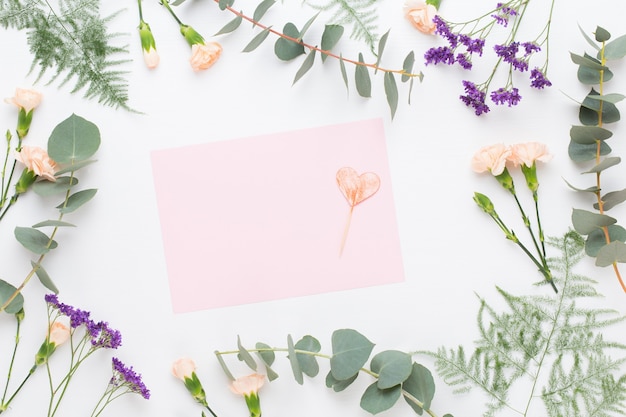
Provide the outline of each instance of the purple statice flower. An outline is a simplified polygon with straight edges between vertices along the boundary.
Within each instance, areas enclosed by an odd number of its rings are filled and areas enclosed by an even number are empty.
[[[433,23],[435,23],[435,33],[445,38],[448,42],[451,48],[455,48],[458,44],[458,35],[452,32],[450,28],[446,22],[440,17],[437,14],[433,19]]]
[[[455,60],[454,55],[451,49],[447,47],[434,47],[427,50],[424,56],[426,65],[431,64],[436,65],[440,63],[444,63],[450,65],[454,64]]]
[[[497,56],[501,57],[504,61],[510,64],[515,69],[521,72],[527,71],[528,67],[528,62],[522,59],[518,59],[516,56],[520,46],[519,42],[512,42],[508,45],[495,45],[494,50]]]
[[[492,101],[497,105],[508,104],[508,107],[510,107],[518,104],[522,97],[521,97],[517,88],[513,88],[509,90],[502,88],[497,89],[499,90],[492,91],[490,96]]]
[[[116,349],[121,346],[122,342],[121,333],[117,330],[113,329],[105,322],[100,322],[96,323],[92,322],[90,326],[88,326],[88,331],[91,337],[91,345],[99,349],[99,347],[112,349]]]
[[[485,92],[478,88],[473,82],[467,81],[463,81],[464,90],[466,94],[459,97],[468,107],[473,107],[477,116],[490,111],[489,107],[485,103]]]
[[[495,19],[496,23],[506,27],[508,26],[508,18],[495,14],[491,15],[491,17],[493,17]]]
[[[531,80],[531,87],[539,89],[543,89],[544,87],[548,87],[553,84],[547,79],[542,71],[535,67],[531,72],[530,78]]]
[[[497,3],[496,8],[498,13],[490,16],[495,19],[497,24],[507,27],[508,25],[508,18],[512,16],[517,16],[517,11],[513,8],[503,5],[503,3]]]
[[[466,35],[460,35],[459,38],[460,42],[466,47],[466,49],[470,54],[477,53],[482,57],[483,50],[485,43],[485,39],[480,38],[474,39]]]
[[[463,68],[469,71],[472,67],[472,63],[470,59],[469,61],[467,54],[459,53],[456,57],[456,62]]]
[[[541,51],[541,49],[538,45],[533,42],[525,42],[520,45],[524,48],[525,52],[525,56],[528,56],[535,52],[537,52]]]
[[[117,358],[113,357],[112,360],[112,364],[113,376],[110,381],[110,385],[117,387],[125,386],[132,392],[139,393],[143,398],[148,399],[150,398],[150,392],[142,381],[141,374],[139,374],[134,371],[132,366],[128,367]]]
[[[57,294],[47,294],[44,298],[49,305],[51,307],[58,310],[62,314],[70,318],[70,324],[72,328],[76,328],[83,324],[88,325],[91,321],[89,317],[90,316],[90,312],[75,308],[75,307],[59,302]]]

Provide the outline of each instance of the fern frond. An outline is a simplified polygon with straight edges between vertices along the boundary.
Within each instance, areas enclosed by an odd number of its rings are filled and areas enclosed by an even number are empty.
[[[377,22],[379,14],[376,4],[377,0],[322,0],[326,2],[314,4],[311,0],[305,0],[304,2],[314,9],[319,11],[328,12],[334,12],[333,16],[329,19],[329,23],[344,25],[352,25],[352,31],[350,37],[355,40],[364,41],[369,47],[371,51],[375,53],[378,36],[375,32],[378,28]]]
[[[615,375],[626,362],[626,358],[611,359],[608,352],[626,352],[626,344],[605,340],[601,331],[606,328],[623,322],[626,318],[614,310],[603,308],[581,307],[580,300],[601,297],[594,287],[595,281],[572,272],[572,268],[582,258],[584,242],[576,232],[569,232],[560,239],[550,239],[549,243],[560,251],[560,257],[549,259],[561,292],[556,295],[515,296],[497,287],[498,294],[504,299],[507,311],[499,313],[481,298],[477,323],[480,337],[476,342],[470,359],[466,361],[464,348],[450,349],[441,348],[436,352],[424,352],[434,357],[437,370],[447,383],[466,390],[477,386],[489,396],[483,415],[489,417],[506,407],[526,417],[532,400],[538,397],[542,398],[548,417],[570,417],[589,416],[606,417],[626,414],[626,375],[615,379]],[[523,379],[529,383],[530,389],[525,403],[511,404],[509,398],[513,388]],[[516,390],[516,401],[521,397]]]
[[[0,0],[2,7],[0,11],[0,23],[27,30],[27,40],[33,59],[29,73],[36,73],[36,82],[49,75],[46,85],[59,80],[59,88],[73,82],[72,93],[83,91],[84,98],[95,99],[102,104],[116,108],[131,110],[128,104],[128,87],[125,77],[126,71],[117,70],[121,65],[131,61],[121,57],[129,52],[127,45],[119,46],[112,44],[123,34],[107,32],[107,26],[119,12],[103,18],[99,14],[100,0],[59,0],[59,12],[52,9],[49,3],[36,0]]]

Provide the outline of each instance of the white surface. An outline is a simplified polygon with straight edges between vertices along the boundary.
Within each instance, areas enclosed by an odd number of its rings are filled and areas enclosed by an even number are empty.
[[[144,67],[137,32],[137,14],[134,3],[112,23],[112,30],[127,32],[134,62],[129,65],[130,105],[146,114],[140,115],[103,107],[55,86],[35,85],[46,97],[36,112],[28,143],[44,145],[52,128],[73,112],[98,124],[104,141],[97,155],[99,162],[79,173],[83,185],[100,189],[97,198],[70,218],[79,228],[58,234],[59,248],[46,259],[45,266],[61,289],[60,300],[91,311],[94,318],[106,320],[123,333],[124,345],[114,354],[142,374],[153,395],[149,402],[128,396],[115,402],[104,415],[199,416],[200,410],[169,370],[171,362],[181,356],[192,356],[199,365],[198,372],[217,415],[247,415],[243,401],[230,393],[212,351],[235,349],[237,334],[248,347],[260,340],[274,346],[285,346],[288,333],[296,339],[309,333],[319,339],[325,352],[330,352],[330,335],[335,328],[355,328],[377,344],[376,351],[387,349],[413,350],[470,344],[475,338],[476,292],[496,303],[495,284],[517,293],[533,293],[532,283],[540,278],[528,260],[471,201],[474,190],[488,194],[511,225],[521,229],[511,200],[489,176],[471,173],[468,160],[479,147],[496,142],[546,141],[556,158],[539,170],[542,217],[547,235],[561,235],[570,225],[571,207],[590,209],[591,203],[569,190],[561,178],[577,181],[581,170],[568,159],[569,126],[577,123],[577,105],[565,96],[583,98],[587,88],[579,84],[568,51],[579,53],[589,49],[576,24],[589,32],[599,24],[618,36],[623,28],[623,0],[557,1],[553,24],[549,77],[554,86],[540,93],[520,85],[523,101],[513,109],[492,106],[492,112],[479,119],[460,102],[461,80],[468,76],[458,68],[423,67],[421,55],[440,41],[416,32],[403,18],[401,2],[381,1],[380,33],[392,28],[385,55],[388,65],[400,67],[405,55],[413,48],[417,57],[416,68],[426,74],[422,84],[415,84],[410,107],[406,103],[406,89],[400,86],[400,104],[395,119],[391,122],[380,75],[373,77],[373,99],[360,99],[352,82],[347,96],[336,62],[317,63],[294,87],[291,82],[301,62],[282,63],[273,56],[272,39],[250,54],[239,53],[255,33],[245,27],[218,39],[225,51],[217,64],[207,71],[193,74],[187,62],[189,51],[174,22],[157,2],[144,2],[144,16],[155,33],[162,64],[152,72]],[[150,164],[151,150],[373,118],[384,118],[406,276],[406,283],[178,315],[172,313]],[[362,391],[355,386],[338,395],[323,386],[328,367],[323,362],[320,376],[300,386],[292,380],[285,357],[278,357],[277,368],[282,377],[261,391],[264,416],[368,415],[357,406]],[[1,224],[1,278],[16,283],[28,272],[30,255],[12,238],[15,225],[29,225],[55,214],[51,202],[39,207],[39,196],[27,195]],[[16,86],[30,87],[35,79],[26,75],[31,61],[23,33],[0,31],[1,94],[9,98]],[[85,368],[64,402],[63,416],[86,415],[108,382],[110,353],[104,351]],[[34,281],[26,287],[27,314],[15,378],[25,372],[45,330],[44,289]],[[207,39],[232,18],[209,2],[188,2],[177,9],[181,19],[197,28]],[[480,416],[483,398],[477,393],[457,396],[436,376],[437,392],[432,408],[439,414]],[[43,415],[47,401],[45,374],[39,373],[6,415]],[[597,279],[607,305],[623,312],[625,297],[610,269],[595,269],[587,258],[579,269]],[[441,12],[452,20],[461,20],[493,5],[491,1],[443,1]],[[314,13],[292,2],[274,6],[266,21],[278,20],[276,28],[289,19],[301,25]],[[6,331],[10,319],[2,317],[0,375],[4,375],[12,330]],[[623,187],[624,165],[610,169],[604,177],[606,189]],[[611,144],[616,156],[625,155],[624,128],[617,122]],[[626,92],[623,62],[612,68],[617,77],[607,87],[613,92]],[[0,119],[5,129],[14,127],[15,109],[0,105]],[[413,413],[402,403],[384,415],[399,417]],[[356,43],[343,50],[344,56],[367,48]],[[104,2],[105,13],[122,6],[121,2]],[[486,78],[488,67],[471,75],[477,82]],[[624,207],[611,213],[623,221]],[[185,171],[170,174],[185,181]],[[430,368],[430,361],[417,358]]]

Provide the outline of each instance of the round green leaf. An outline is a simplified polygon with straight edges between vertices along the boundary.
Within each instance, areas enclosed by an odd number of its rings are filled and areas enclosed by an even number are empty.
[[[370,365],[371,370],[379,375],[377,384],[380,389],[385,389],[390,388],[402,383],[408,378],[412,371],[412,363],[411,356],[403,352],[395,350],[388,350],[379,353],[372,358]]]
[[[606,44],[605,49],[605,58],[608,60],[614,60],[623,58],[626,54],[626,35],[623,35]]]
[[[339,392],[344,390],[356,380],[359,374],[358,373],[349,378],[345,380],[338,380],[332,376],[332,372],[328,372],[325,382],[327,387],[332,388],[334,392]]]
[[[303,373],[311,377],[315,377],[319,372],[319,366],[315,356],[301,353],[296,353],[296,357]],[[317,353],[321,350],[321,346],[318,340],[308,335],[298,341],[295,345],[295,350]]]
[[[603,210],[609,210],[615,206],[625,201],[626,201],[626,188],[621,190],[607,193],[606,195],[602,196],[603,206]],[[599,206],[598,203],[594,203],[593,207],[597,210],[599,210]]]
[[[596,159],[597,146],[594,144],[581,144],[570,141],[568,148],[568,154],[571,159],[576,162],[584,162]],[[605,142],[601,142],[600,147],[600,155],[604,156],[611,153],[611,149],[609,145]]]
[[[262,350],[257,352],[258,354],[261,358],[264,363],[271,366],[274,363],[275,359],[275,354],[274,352],[269,345],[266,344],[261,342],[257,342],[255,346],[256,348],[257,349]]]
[[[626,244],[620,241],[613,241],[607,245],[603,246],[599,251],[597,255],[596,262],[596,266],[603,267],[609,266],[616,262],[621,263],[626,262]]]
[[[372,414],[376,414],[389,409],[397,402],[401,395],[401,387],[400,385],[387,389],[380,389],[376,383],[372,383],[366,390],[362,396],[360,404],[361,408]]]
[[[435,385],[434,380],[430,371],[422,365],[413,362],[411,375],[409,377],[402,385],[402,389],[410,394],[418,400],[422,402],[423,408],[407,398],[404,398],[407,402],[414,410],[417,414],[422,415],[423,409],[429,409],[435,393]]]
[[[321,44],[321,49],[324,51],[330,51],[338,42],[342,36],[344,32],[344,27],[340,25],[329,25],[327,24],[322,35]],[[326,54],[322,54],[322,63],[326,60],[327,56]]]
[[[599,228],[611,225],[616,223],[616,219],[606,215],[591,212],[579,209],[573,209],[572,216],[572,223],[575,230],[582,235],[587,235]]]
[[[333,332],[331,339],[333,355],[330,360],[330,366],[333,377],[340,381],[348,379],[356,375],[367,361],[375,345],[357,331],[350,329],[340,329]]]
[[[79,183],[78,178],[72,177],[58,177],[55,182],[45,181],[38,181],[33,184],[33,191],[37,194],[41,196],[46,196],[64,193],[73,186]]]
[[[585,253],[589,256],[596,257],[601,248],[607,245],[606,238],[603,229],[596,229],[589,234],[585,243]],[[610,241],[617,241],[626,242],[626,229],[618,225],[609,225],[608,229]]]
[[[45,234],[37,229],[24,227],[15,227],[14,234],[16,238],[25,248],[38,255],[44,254],[57,247],[58,246],[56,241],[52,240]]]
[[[7,282],[3,280],[0,280],[0,306],[4,305],[9,298],[17,291],[17,288]],[[24,297],[20,294],[18,294],[5,309],[4,311],[9,314],[15,314],[22,310],[24,302]]]
[[[600,96],[599,93],[592,88],[590,92],[583,101],[579,111],[579,119],[583,125],[590,126],[596,126],[599,122],[598,114],[600,113],[600,105],[601,101],[592,98],[589,96]],[[608,102],[603,102],[601,115],[603,123],[613,123],[620,120],[620,113],[615,104]]]
[[[52,132],[48,142],[48,155],[55,161],[60,164],[69,164],[88,159],[95,154],[100,145],[100,133],[98,127],[93,123],[79,116],[72,114],[71,116],[56,126]]]
[[[277,57],[282,60],[287,61],[291,60],[304,53],[304,46],[300,43],[285,39],[284,37],[279,37],[275,44],[274,50]],[[283,27],[283,34],[294,39],[299,39],[300,33],[295,25],[289,22]]]
[[[605,29],[597,25],[595,33],[594,31],[596,41],[601,42],[605,42],[609,40],[611,36],[610,32],[609,32]]]
[[[599,140],[604,140],[608,139],[613,135],[611,131],[597,126],[572,126],[570,129],[570,136],[571,140],[577,143],[582,144],[595,144]]]

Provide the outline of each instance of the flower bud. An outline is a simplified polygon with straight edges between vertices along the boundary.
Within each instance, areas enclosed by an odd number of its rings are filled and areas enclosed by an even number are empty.
[[[194,400],[207,407],[206,395],[202,385],[195,372],[196,366],[193,360],[189,358],[180,358],[173,363],[172,368],[172,374],[183,381],[185,386],[194,399]]]
[[[31,123],[34,109],[41,103],[42,98],[42,94],[34,90],[17,88],[14,97],[5,99],[6,103],[13,104],[19,108],[17,128],[17,132],[20,139],[24,138],[28,133]]]
[[[529,167],[523,164],[521,165],[521,169],[524,175],[528,187],[533,193],[538,190],[539,184],[537,177],[536,170],[536,164],[534,163]]]
[[[202,45],[206,44],[204,38],[192,27],[188,25],[180,25],[180,31],[187,41],[190,46],[196,45],[197,44]]]
[[[55,352],[57,346],[59,346],[67,341],[70,337],[70,329],[65,325],[59,322],[54,322],[50,327],[46,339],[41,346],[35,357],[35,364],[38,366],[46,363],[51,355]]]
[[[475,191],[473,199],[480,208],[488,214],[492,214],[495,213],[495,208],[492,202],[486,195],[476,192]]]
[[[34,171],[32,171],[27,168],[25,168],[22,173],[19,179],[15,185],[16,194],[22,194],[26,192],[35,181],[37,177]]]
[[[505,168],[501,174],[500,175],[496,175],[495,177],[500,184],[506,189],[510,191],[511,193],[515,194],[513,179],[508,171],[509,170]]]
[[[140,23],[139,30],[142,47],[143,52],[144,60],[148,68],[152,69],[157,67],[159,63],[160,59],[156,49],[155,39],[148,24],[142,20]]]
[[[243,395],[250,413],[250,417],[261,417],[261,411],[260,400],[258,394],[259,389],[262,387],[265,381],[265,376],[256,373],[243,377],[239,378],[232,382],[230,389],[236,394]]]

